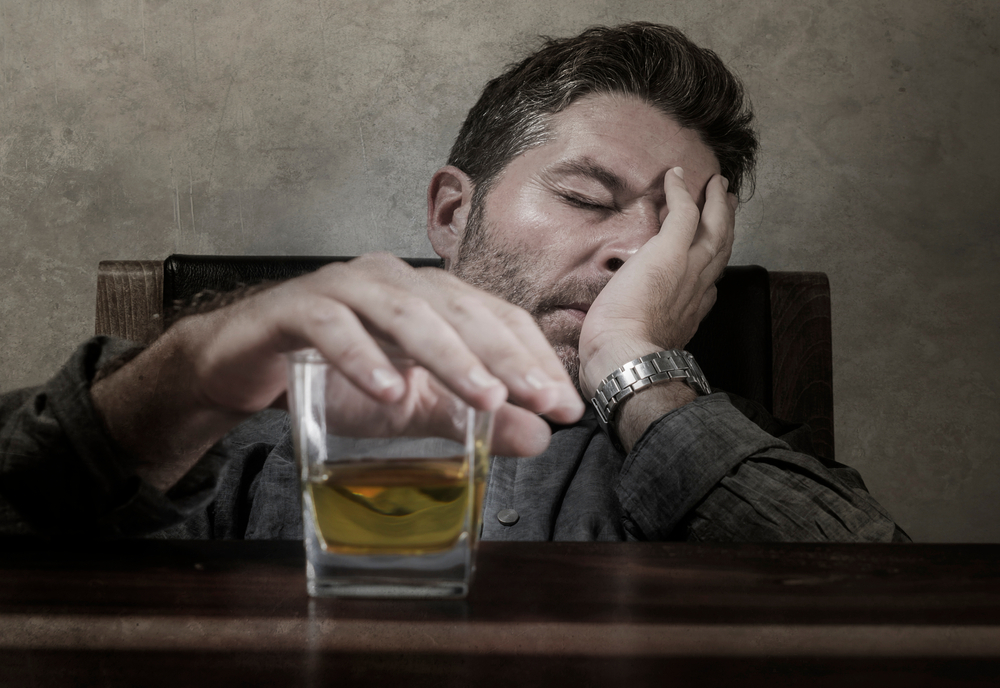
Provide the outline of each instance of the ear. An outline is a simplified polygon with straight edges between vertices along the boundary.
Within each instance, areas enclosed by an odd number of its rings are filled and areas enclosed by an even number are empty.
[[[464,235],[471,205],[472,194],[474,187],[469,177],[459,168],[449,165],[438,170],[429,184],[427,198],[427,227],[428,237],[436,253],[445,260],[445,268],[450,268],[451,263],[457,258],[459,246]]]

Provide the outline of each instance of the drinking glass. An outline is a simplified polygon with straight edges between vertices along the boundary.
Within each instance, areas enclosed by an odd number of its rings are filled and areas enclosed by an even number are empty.
[[[473,409],[457,398],[452,400],[449,427],[427,437],[354,437],[364,430],[338,426],[337,432],[328,432],[329,414],[337,414],[326,400],[329,380],[336,372],[317,351],[310,349],[289,354],[289,406],[302,491],[302,507],[307,567],[307,589],[311,596],[409,597],[463,598],[469,590],[480,531],[484,492],[489,469],[492,413]]]

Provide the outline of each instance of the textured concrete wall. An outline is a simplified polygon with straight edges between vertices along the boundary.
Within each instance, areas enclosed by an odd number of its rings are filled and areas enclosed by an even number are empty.
[[[754,262],[773,269],[826,271],[833,287],[837,448],[840,459],[860,469],[873,491],[915,538],[946,541],[1000,540],[1000,452],[997,275],[1000,159],[1000,25],[994,0],[787,0],[673,0],[669,1],[421,0],[263,0],[200,2],[184,0],[0,0],[0,390],[43,381],[93,328],[95,270],[101,259],[161,258],[170,253],[352,253],[385,248],[399,255],[431,255],[424,233],[424,189],[483,82],[528,48],[537,34],[567,35],[592,24],[641,19],[677,24],[743,74],[758,108],[764,151],[757,196],[742,209],[734,262]]]

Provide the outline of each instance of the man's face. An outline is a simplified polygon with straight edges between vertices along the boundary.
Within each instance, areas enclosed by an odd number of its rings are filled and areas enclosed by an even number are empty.
[[[484,207],[472,208],[453,271],[464,280],[524,308],[533,315],[575,381],[579,376],[579,335],[588,308],[619,267],[658,231],[668,212],[663,186],[665,172],[678,165],[684,169],[687,188],[701,208],[707,181],[720,170],[716,158],[695,132],[680,127],[670,118],[638,99],[600,94],[583,98],[552,118],[550,141],[527,151],[510,162],[485,199]]]

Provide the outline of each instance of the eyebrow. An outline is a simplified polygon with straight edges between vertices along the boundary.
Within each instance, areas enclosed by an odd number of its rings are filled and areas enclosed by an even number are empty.
[[[627,191],[628,186],[624,179],[614,172],[588,158],[584,158],[580,160],[571,160],[558,163],[549,169],[549,174],[561,176],[570,176],[577,175],[591,178],[597,181],[613,192]]]

